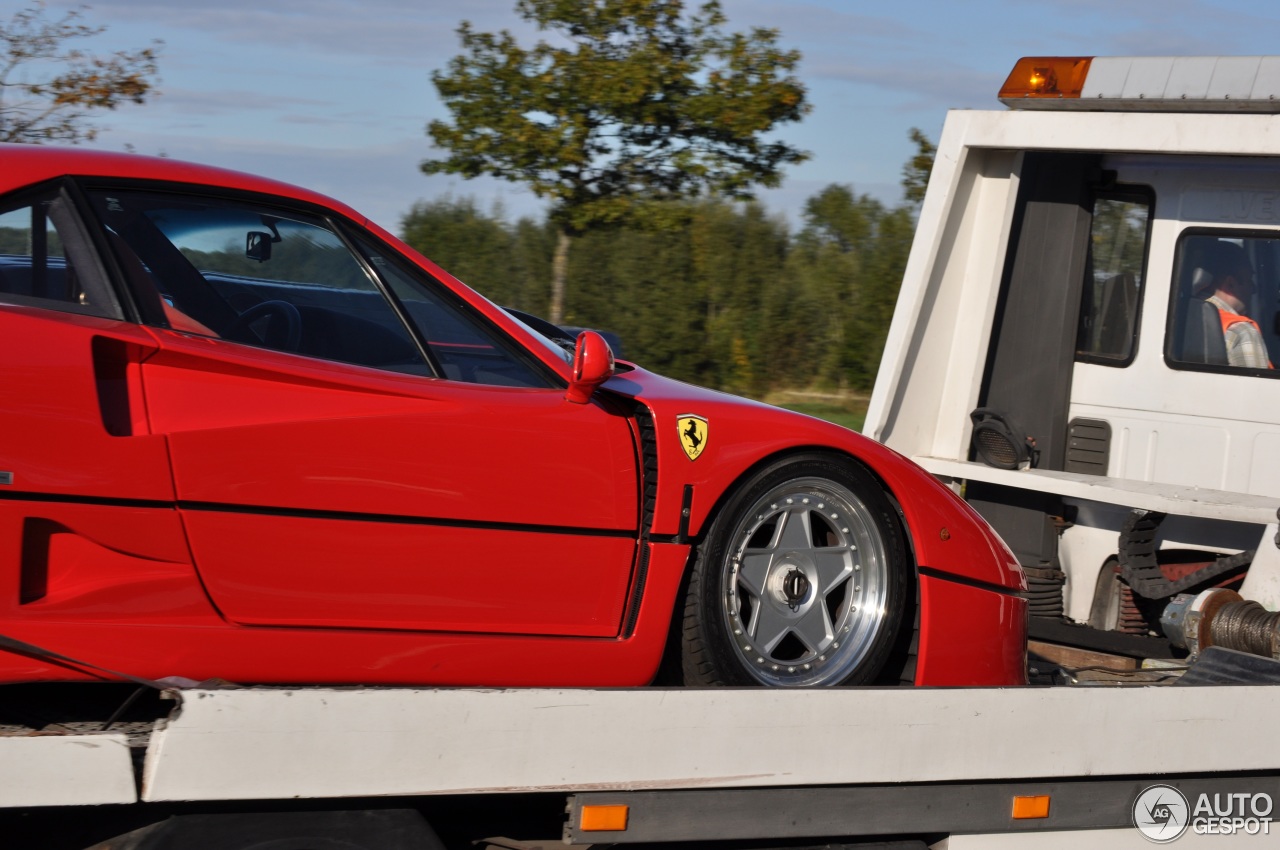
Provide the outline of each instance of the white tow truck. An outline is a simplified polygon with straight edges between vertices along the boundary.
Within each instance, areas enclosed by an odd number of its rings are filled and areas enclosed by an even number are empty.
[[[1280,737],[1269,731],[1280,710],[1276,655],[1280,557],[1275,540],[1280,487],[1280,383],[1267,365],[1232,365],[1223,312],[1204,300],[1241,269],[1209,268],[1218,253],[1246,257],[1254,291],[1246,308],[1273,358],[1280,350],[1280,58],[1037,60],[1020,61],[1001,95],[1013,110],[949,114],[867,421],[867,432],[956,486],[1007,539],[1032,578],[1032,686],[1006,689],[764,689],[510,690],[367,688],[249,688],[202,683],[5,686],[0,692],[0,846],[20,848],[497,848],[592,846],[747,848],[1096,848],[1277,846],[1271,827],[1280,790]]]
[[[1280,554],[1276,512],[1280,502],[1280,379],[1280,279],[1280,57],[1021,59],[1001,93],[1007,112],[952,112],[943,132],[864,431],[957,486],[1019,556],[1031,588],[1033,649],[1067,665],[1135,669],[1144,661],[1181,658],[1213,645],[1274,659],[1280,653]],[[1253,360],[1228,344],[1246,329],[1257,352]]]

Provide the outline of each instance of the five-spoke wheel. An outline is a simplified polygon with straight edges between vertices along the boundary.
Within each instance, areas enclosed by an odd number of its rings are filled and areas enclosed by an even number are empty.
[[[774,686],[804,686],[860,683],[872,680],[884,667],[901,626],[907,601],[908,566],[897,517],[878,483],[859,464],[825,455],[808,455],[766,467],[741,486],[720,511],[705,540],[691,579],[684,626],[684,676],[689,683],[758,684]]]

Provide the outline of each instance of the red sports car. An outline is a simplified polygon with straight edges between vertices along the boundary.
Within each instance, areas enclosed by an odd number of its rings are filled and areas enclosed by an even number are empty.
[[[1024,682],[1025,610],[1023,574],[1004,544],[959,498],[891,450],[829,423],[662,378],[614,357],[600,335],[584,331],[570,353],[489,302],[345,205],[275,181],[164,159],[28,146],[0,146],[0,397],[4,412],[0,444],[0,682],[172,676],[240,682],[517,686],[623,686],[649,683],[667,654],[687,683],[804,686],[904,680],[922,684],[1010,684]]]

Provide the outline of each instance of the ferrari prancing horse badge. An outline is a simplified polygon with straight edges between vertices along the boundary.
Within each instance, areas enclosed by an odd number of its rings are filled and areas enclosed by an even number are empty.
[[[704,450],[708,437],[708,424],[705,418],[691,414],[679,415],[677,420],[679,435],[682,447],[690,460],[696,460]]]

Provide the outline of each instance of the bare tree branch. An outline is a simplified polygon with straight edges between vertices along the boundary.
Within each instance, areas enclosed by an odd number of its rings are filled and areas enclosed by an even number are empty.
[[[107,28],[83,22],[89,7],[69,11],[57,18],[50,18],[45,0],[40,0],[14,14],[7,23],[0,23],[0,142],[40,143],[57,142],[73,144],[94,139],[99,130],[90,123],[90,113],[95,110],[113,110],[123,102],[144,103],[149,96],[154,96],[161,42],[154,40],[149,47],[94,55],[71,44],[103,33]]]

